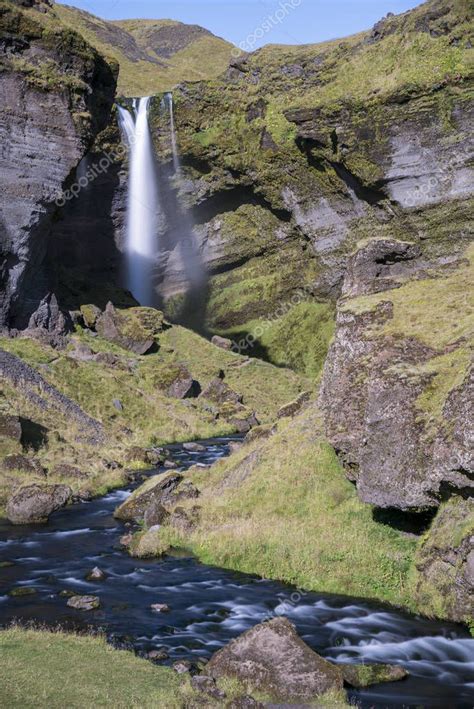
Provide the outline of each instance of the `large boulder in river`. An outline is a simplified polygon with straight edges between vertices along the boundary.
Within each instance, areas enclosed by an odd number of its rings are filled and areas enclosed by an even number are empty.
[[[223,678],[234,678],[243,684],[250,693],[257,692],[267,695],[278,702],[297,702],[310,701],[322,694],[331,690],[340,690],[343,686],[342,672],[337,666],[328,662],[308,647],[298,635],[293,625],[285,618],[280,617],[258,625],[243,634],[213,655],[206,667],[206,674],[216,679]]]
[[[118,519],[137,522],[144,519],[146,511],[154,504],[158,503],[164,504],[183,479],[183,476],[177,473],[171,472],[171,473],[152,476],[142,485],[133,492],[114,512],[114,516]]]
[[[66,505],[72,494],[71,488],[65,485],[43,484],[39,483],[23,487],[16,491],[8,501],[6,512],[8,520],[14,524],[45,523],[53,512]]]

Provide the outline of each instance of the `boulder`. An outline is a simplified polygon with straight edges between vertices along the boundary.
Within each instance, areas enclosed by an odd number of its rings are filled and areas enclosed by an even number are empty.
[[[99,597],[90,595],[76,595],[69,598],[67,602],[68,606],[78,610],[85,611],[89,611],[97,609],[100,607],[100,601]]]
[[[90,329],[95,329],[98,319],[101,317],[102,313],[101,309],[96,306],[92,304],[81,305],[80,310],[85,326]]]
[[[38,337],[53,346],[58,346],[64,344],[65,337],[74,330],[71,318],[68,312],[63,312],[59,307],[55,293],[50,293],[41,301],[37,309],[31,316],[28,325],[27,331],[30,336]]]
[[[169,658],[169,654],[163,649],[157,649],[150,651],[146,654],[146,658],[153,662],[158,662],[166,660]]]
[[[153,501],[150,505],[145,511],[144,518],[145,525],[148,529],[155,526],[164,524],[169,516],[169,514],[163,505],[157,501]]]
[[[201,397],[217,404],[228,403],[242,403],[243,397],[232,389],[220,378],[215,378],[209,382],[209,383],[203,390],[200,395]]]
[[[216,346],[222,349],[229,351],[233,348],[233,344],[232,340],[216,335],[214,335],[211,340],[211,343]]]
[[[165,503],[169,496],[178,486],[184,477],[177,473],[168,473],[150,477],[147,481],[132,493],[115,511],[114,516],[121,520],[138,522],[144,519],[146,511],[153,503]]]
[[[202,693],[215,699],[223,700],[226,696],[224,692],[217,687],[215,679],[204,675],[196,675],[191,678],[191,685],[194,690],[198,692]]]
[[[196,442],[187,442],[183,444],[183,449],[190,452],[205,452],[206,449],[205,446]]]
[[[104,581],[107,577],[107,575],[103,570],[96,566],[87,574],[86,575],[86,580],[92,582],[99,582]]]
[[[287,404],[280,408],[277,414],[277,419],[288,417],[292,417],[299,413],[305,404],[310,400],[311,392],[303,392],[293,401]]]
[[[99,335],[107,340],[139,355],[145,355],[157,347],[155,336],[162,330],[157,326],[160,319],[162,324],[162,314],[150,308],[131,308],[126,311],[117,311],[110,301],[105,310],[98,319],[96,323],[96,329]],[[149,310],[156,313],[157,322],[153,324],[152,313],[148,319],[145,312]]]
[[[355,688],[364,688],[378,683],[398,681],[403,679],[408,676],[408,672],[403,668],[397,665],[368,663],[366,664],[338,664],[338,667],[341,669],[344,681],[349,685]]]
[[[199,520],[200,510],[200,506],[194,506],[188,510],[182,507],[176,507],[171,514],[169,520],[169,525],[173,527],[185,535],[186,535],[192,532],[196,526]]]
[[[50,471],[50,476],[54,477],[63,478],[68,478],[80,480],[81,479],[88,479],[88,474],[80,470],[80,469],[73,465],[65,463],[57,465]]]
[[[194,398],[198,396],[201,390],[199,382],[194,379],[188,370],[184,365],[180,365],[173,368],[168,374],[168,382],[165,389],[166,395],[172,398],[181,399]]]
[[[186,660],[179,660],[174,662],[172,666],[176,673],[181,674],[189,673],[191,671],[192,667],[192,663]]]
[[[7,471],[16,471],[42,477],[46,477],[46,473],[44,469],[38,461],[34,459],[31,459],[21,454],[14,454],[7,456],[3,459],[2,464],[3,469]]]
[[[258,625],[243,634],[213,655],[206,668],[206,674],[216,679],[223,678],[235,678],[245,686],[250,693],[257,692],[267,695],[276,701],[285,702],[311,701],[323,693],[333,690],[341,690],[343,686],[342,672],[337,666],[328,662],[308,647],[298,635],[293,625],[285,618],[280,617]]]
[[[19,443],[21,442],[22,434],[22,429],[20,419],[19,417],[7,414],[0,414],[0,438],[5,438],[13,440]]]
[[[16,524],[44,523],[48,521],[49,516],[55,511],[66,505],[72,494],[71,488],[65,485],[43,484],[36,484],[25,486],[14,492],[8,502],[6,511],[7,517],[11,523]]]

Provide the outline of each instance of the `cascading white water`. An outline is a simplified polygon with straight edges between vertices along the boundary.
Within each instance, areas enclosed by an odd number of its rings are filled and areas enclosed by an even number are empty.
[[[134,117],[127,109],[118,106],[121,130],[130,150],[130,167],[128,193],[126,240],[125,248],[127,272],[127,286],[141,305],[153,305],[154,298],[153,289],[153,273],[158,252],[157,234],[158,230],[158,187],[154,151],[148,121],[148,112],[150,97],[144,97],[133,102]]]

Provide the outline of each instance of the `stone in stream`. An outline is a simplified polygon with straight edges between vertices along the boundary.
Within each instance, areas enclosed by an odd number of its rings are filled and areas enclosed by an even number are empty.
[[[138,488],[115,510],[114,515],[117,519],[138,522],[144,519],[145,513],[152,503],[158,502],[162,504],[166,501],[169,495],[176,489],[183,479],[183,476],[177,473],[170,473],[163,475],[156,475],[151,477],[142,485]]]
[[[169,605],[165,604],[155,603],[150,606],[153,612],[158,613],[166,613],[171,611],[171,609]]]
[[[11,597],[18,597],[31,596],[36,594],[37,590],[31,587],[21,586],[23,587],[18,587],[11,590],[8,595]]]
[[[279,617],[263,623],[250,629],[213,655],[206,668],[206,674],[216,679],[223,678],[234,678],[241,682],[249,692],[257,691],[269,696],[276,701],[291,702],[310,700],[330,690],[342,690],[343,684],[342,671],[335,665],[327,661],[312,650],[298,635],[294,627],[286,618]]]
[[[100,601],[99,597],[90,595],[76,595],[69,598],[67,602],[67,605],[78,610],[87,611],[98,609],[100,606]]]
[[[168,659],[169,657],[168,653],[163,649],[155,649],[151,651],[150,651],[146,654],[146,658],[154,662],[158,662],[163,661]]]
[[[8,520],[14,524],[46,523],[50,515],[55,511],[66,505],[70,498],[72,493],[71,488],[65,485],[45,484],[36,483],[36,484],[25,486],[15,491],[8,501],[6,511]]]
[[[344,681],[351,686],[357,688],[364,688],[378,683],[398,681],[407,677],[409,673],[403,668],[397,665],[369,663],[367,664],[337,664],[341,670],[343,675]]]
[[[196,442],[185,442],[182,447],[185,451],[192,452],[205,452],[206,450],[205,446]]]
[[[96,566],[91,571],[87,573],[85,577],[87,581],[96,582],[104,581],[107,577],[107,574],[103,570]]]

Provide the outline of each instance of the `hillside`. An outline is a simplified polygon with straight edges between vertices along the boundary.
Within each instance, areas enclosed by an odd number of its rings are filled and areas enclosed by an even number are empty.
[[[182,81],[195,81],[213,79],[219,76],[228,67],[232,45],[203,28],[196,25],[189,25],[171,20],[132,20],[109,22],[71,6],[56,4],[55,11],[63,23],[78,32],[103,55],[114,59],[119,64],[118,93],[127,96],[148,95],[169,90]]]

